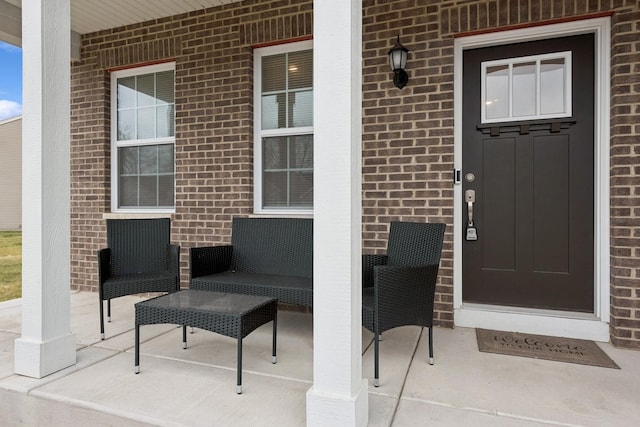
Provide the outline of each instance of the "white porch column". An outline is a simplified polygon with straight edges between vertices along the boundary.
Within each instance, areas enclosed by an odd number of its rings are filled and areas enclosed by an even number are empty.
[[[314,384],[307,394],[307,426],[365,426],[368,422],[368,384],[362,377],[361,286],[361,152],[362,0],[320,0],[314,2]]]
[[[15,343],[15,373],[40,378],[76,363],[75,335],[70,332],[70,81],[70,0],[22,0],[23,90],[23,233],[22,302],[22,335]]]

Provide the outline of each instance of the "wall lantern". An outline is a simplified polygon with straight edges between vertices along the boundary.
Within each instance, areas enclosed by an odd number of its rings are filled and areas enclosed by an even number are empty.
[[[408,76],[405,70],[406,63],[409,50],[400,43],[398,34],[395,46],[389,50],[388,54],[392,71],[394,72],[394,76],[393,80],[394,84],[397,88],[401,89],[408,83]]]

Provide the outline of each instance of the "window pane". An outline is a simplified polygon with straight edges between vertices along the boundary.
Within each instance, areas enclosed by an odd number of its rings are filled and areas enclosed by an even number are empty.
[[[140,162],[140,174],[157,174],[158,170],[158,146],[143,146],[139,148]]]
[[[142,139],[174,136],[174,70],[148,74],[118,79],[118,140]],[[159,104],[156,110],[152,107]]]
[[[541,114],[547,114],[562,113],[567,111],[565,104],[565,96],[567,88],[565,86],[565,61],[563,57],[557,59],[553,59],[541,61],[540,68],[540,90]]]
[[[313,171],[300,171],[291,173],[291,184],[290,207],[310,207],[313,203]]]
[[[131,108],[136,107],[135,76],[117,79],[117,109],[127,108]]]
[[[313,126],[313,90],[309,91],[299,92],[294,92],[289,94],[289,123],[290,123],[289,127],[298,127]]]
[[[527,62],[525,63],[513,64],[512,80],[513,82],[513,91],[512,95],[513,103],[513,109],[512,114],[514,117],[531,116],[536,116],[536,62]]]
[[[159,181],[158,190],[158,207],[174,207],[174,175],[172,174],[170,175],[163,175],[159,176],[158,183]]]
[[[156,100],[157,104],[174,104],[174,73],[173,69],[168,71],[162,72],[156,74]]]
[[[155,107],[145,107],[137,110],[137,139],[141,139],[154,138],[155,136]]]
[[[174,144],[167,144],[163,145],[158,145],[158,173],[169,173],[173,174],[174,170]]]
[[[262,98],[262,129],[270,129],[283,128],[287,127],[286,118],[286,95],[282,92],[281,94],[263,95]]]
[[[155,74],[148,74],[146,75],[142,75],[137,77],[137,107],[155,105]]]
[[[312,88],[313,82],[313,63],[312,61],[313,57],[311,49],[306,51],[294,52],[288,53],[288,71],[289,77],[288,88],[291,89]]]
[[[306,168],[313,169],[313,139],[312,135],[303,135],[301,136],[290,137],[290,151],[291,167],[296,169],[301,168]]]
[[[133,208],[138,207],[161,207],[170,208],[174,206],[174,144],[164,144],[135,147],[122,147],[118,149],[119,193],[119,207]]]
[[[174,105],[164,105],[156,108],[156,137],[160,138],[174,136]]]
[[[119,166],[118,170],[120,175],[130,175],[138,173],[138,147],[124,147],[118,149],[118,154]]]
[[[552,117],[571,116],[571,82],[570,78],[571,70],[571,51],[550,53],[524,57],[507,58],[483,64],[483,104],[484,111],[483,120],[489,122],[542,119]]]
[[[139,206],[144,207],[150,207],[157,206],[157,176],[140,176],[140,185]]]
[[[505,118],[509,117],[509,65],[503,65],[501,66],[487,67],[486,74],[486,97],[485,101],[486,115],[486,119],[492,119]]]
[[[263,172],[263,202],[265,207],[282,207],[288,205],[287,196],[287,172]]]
[[[119,207],[133,207],[138,206],[138,176],[123,176],[119,178]]]
[[[122,111],[118,111],[117,115],[118,125],[118,131],[117,140],[122,141],[127,140],[131,140],[136,138],[136,130],[135,126],[136,112],[135,110],[126,110]]]
[[[264,93],[268,92],[281,91],[285,90],[286,86],[286,54],[281,54],[279,55],[268,56],[262,58],[262,92]]]
[[[288,165],[287,146],[287,137],[271,137],[269,138],[263,138],[263,170],[286,169]]]
[[[313,135],[300,135],[296,136],[263,138],[263,199],[265,207],[312,207],[313,197]]]

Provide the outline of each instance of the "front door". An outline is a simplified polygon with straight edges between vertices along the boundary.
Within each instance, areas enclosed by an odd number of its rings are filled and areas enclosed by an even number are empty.
[[[466,50],[463,54],[463,146],[462,151],[463,213],[463,302],[496,305],[594,313],[594,35],[582,35]]]

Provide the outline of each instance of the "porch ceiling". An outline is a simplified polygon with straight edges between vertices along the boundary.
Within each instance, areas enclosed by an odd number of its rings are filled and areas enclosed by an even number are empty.
[[[242,0],[138,0],[134,1],[128,0],[71,0],[71,29],[80,34],[85,34],[109,28],[113,28],[193,11],[237,2]]]
[[[111,0],[107,1],[101,0],[71,0],[71,31],[80,35],[160,18],[207,8],[238,2],[243,0]],[[13,44],[21,45],[21,38],[20,29],[22,0],[0,0],[0,39]]]

